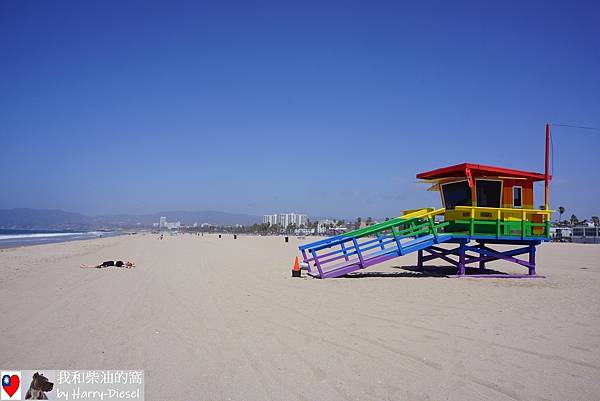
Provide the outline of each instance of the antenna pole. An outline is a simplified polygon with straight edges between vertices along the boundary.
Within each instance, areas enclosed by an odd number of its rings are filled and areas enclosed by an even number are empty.
[[[545,152],[545,210],[549,210],[549,179],[550,181],[549,174],[549,153],[550,131],[550,125],[548,122],[546,125],[546,129]]]

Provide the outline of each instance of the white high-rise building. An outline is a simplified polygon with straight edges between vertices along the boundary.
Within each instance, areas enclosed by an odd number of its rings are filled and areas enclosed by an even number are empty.
[[[263,218],[263,224],[269,224],[269,226],[271,226],[277,224],[278,224],[277,219],[278,215],[277,214],[274,214],[270,215],[264,215]]]
[[[296,226],[300,227],[301,226],[305,226],[308,222],[308,218],[306,214],[294,214],[293,222]]]
[[[277,223],[280,227],[287,228],[288,225],[290,224],[289,219],[289,214],[285,213],[281,213],[277,215]]]
[[[263,215],[263,223],[271,226],[275,224],[279,225],[281,227],[286,228],[293,224],[298,227],[307,225],[308,219],[307,214],[287,213],[279,213],[281,214]]]
[[[167,220],[166,217],[160,217],[159,223],[159,227],[162,228],[166,228],[167,224]]]
[[[323,220],[319,220],[318,222],[317,229],[317,233],[321,235],[326,233],[328,229],[335,226],[335,221],[333,220],[325,219]]]

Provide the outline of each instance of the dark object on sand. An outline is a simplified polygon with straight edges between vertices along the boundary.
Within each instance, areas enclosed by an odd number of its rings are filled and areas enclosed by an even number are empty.
[[[118,267],[131,268],[135,266],[135,263],[130,261],[126,261],[124,262],[120,260],[116,261],[105,261],[100,264],[96,265],[89,265],[83,264],[79,267],[84,268],[98,268],[113,267],[111,266]]]

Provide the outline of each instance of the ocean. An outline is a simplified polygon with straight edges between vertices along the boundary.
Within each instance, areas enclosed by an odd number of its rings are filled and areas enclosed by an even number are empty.
[[[83,232],[63,231],[41,230],[27,230],[5,229],[0,229],[0,248],[7,248],[21,246],[54,243],[76,240],[92,239],[109,236],[119,235],[121,232],[108,231],[93,231]]]

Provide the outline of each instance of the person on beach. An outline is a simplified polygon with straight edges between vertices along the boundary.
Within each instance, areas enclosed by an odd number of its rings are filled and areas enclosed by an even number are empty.
[[[134,263],[130,261],[126,261],[124,262],[120,260],[116,261],[106,261],[100,264],[96,265],[91,265],[83,264],[79,267],[84,268],[101,268],[113,266],[116,267],[130,268],[135,267],[135,263]]]

